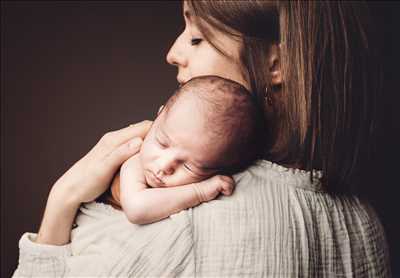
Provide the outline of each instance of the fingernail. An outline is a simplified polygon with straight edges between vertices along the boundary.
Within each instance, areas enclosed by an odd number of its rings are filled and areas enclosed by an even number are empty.
[[[138,137],[137,137],[132,140],[131,141],[129,144],[129,148],[137,148],[142,143],[142,139]]]

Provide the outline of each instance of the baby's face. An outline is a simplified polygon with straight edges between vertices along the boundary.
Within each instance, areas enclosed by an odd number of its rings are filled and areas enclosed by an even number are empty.
[[[197,182],[205,179],[217,172],[215,163],[219,159],[223,149],[223,143],[215,141],[215,136],[210,136],[210,134],[206,129],[206,121],[201,110],[198,106],[198,101],[193,96],[182,100],[178,99],[172,106],[167,113],[164,109],[154,122],[148,134],[145,139],[140,152],[141,160],[145,178],[148,185],[152,187],[166,187],[177,186]]]

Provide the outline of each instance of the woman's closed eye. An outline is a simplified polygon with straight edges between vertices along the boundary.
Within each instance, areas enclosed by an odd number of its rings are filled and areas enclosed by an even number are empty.
[[[202,39],[200,38],[192,38],[191,40],[191,44],[192,46],[200,44],[202,41]]]

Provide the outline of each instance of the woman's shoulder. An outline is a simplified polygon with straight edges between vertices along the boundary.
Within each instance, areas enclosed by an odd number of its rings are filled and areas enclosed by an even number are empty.
[[[219,274],[216,276],[234,276],[246,269],[253,269],[251,275],[292,277],[297,276],[326,277],[325,269],[308,269],[312,272],[297,273],[299,264],[303,266],[305,272],[309,266],[327,265],[333,272],[348,275],[359,275],[384,273],[386,265],[381,266],[387,255],[383,230],[375,213],[368,203],[354,196],[334,196],[322,190],[319,182],[320,172],[315,172],[313,181],[311,181],[309,172],[296,169],[289,169],[265,160],[257,163],[245,171],[233,176],[237,183],[234,195],[227,197],[222,197],[193,209],[194,242],[202,242],[197,248],[196,258],[205,265],[219,267],[205,274]],[[224,269],[222,261],[233,261],[243,263],[236,270]],[[367,265],[356,273],[352,273],[349,265]],[[287,268],[276,267],[285,264]],[[266,269],[272,271],[265,274]],[[350,246],[352,254],[348,253]]]
[[[276,185],[281,186],[286,186],[318,192],[322,192],[323,191],[320,180],[322,176],[321,171],[315,170],[312,172],[294,168],[288,168],[273,162],[265,160],[258,160],[251,166],[244,171],[233,176],[238,184],[245,182],[247,184],[252,183],[272,186]]]
[[[267,214],[259,217],[265,217],[271,221],[281,221],[292,219],[289,221],[307,221],[304,225],[317,225],[314,220],[321,218],[326,218],[324,224],[335,225],[347,224],[346,220],[352,219],[351,222],[367,223],[369,225],[375,225],[380,222],[377,216],[367,200],[358,197],[354,195],[337,195],[327,192],[322,186],[321,180],[322,176],[321,171],[313,171],[313,173],[304,170],[288,168],[272,162],[264,160],[259,160],[255,164],[244,171],[234,176],[236,183],[235,193],[232,197],[223,197],[223,200],[236,206],[239,202],[241,207],[252,210],[255,215],[260,214]]]

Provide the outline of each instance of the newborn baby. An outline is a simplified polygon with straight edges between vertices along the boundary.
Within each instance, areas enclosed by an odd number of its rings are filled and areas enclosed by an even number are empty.
[[[262,155],[264,122],[263,109],[257,105],[253,95],[241,85],[233,81],[214,76],[201,76],[193,79],[184,84],[167,102],[164,107],[159,113],[143,142],[139,153],[133,156],[122,165],[119,178],[114,179],[111,189],[113,198],[109,201],[115,206],[121,206],[128,219],[133,223],[142,224],[158,221],[182,210],[216,198],[220,194],[229,195],[233,192],[234,183],[232,179],[221,175],[230,175],[247,167]],[[202,181],[213,176],[210,180]]]

